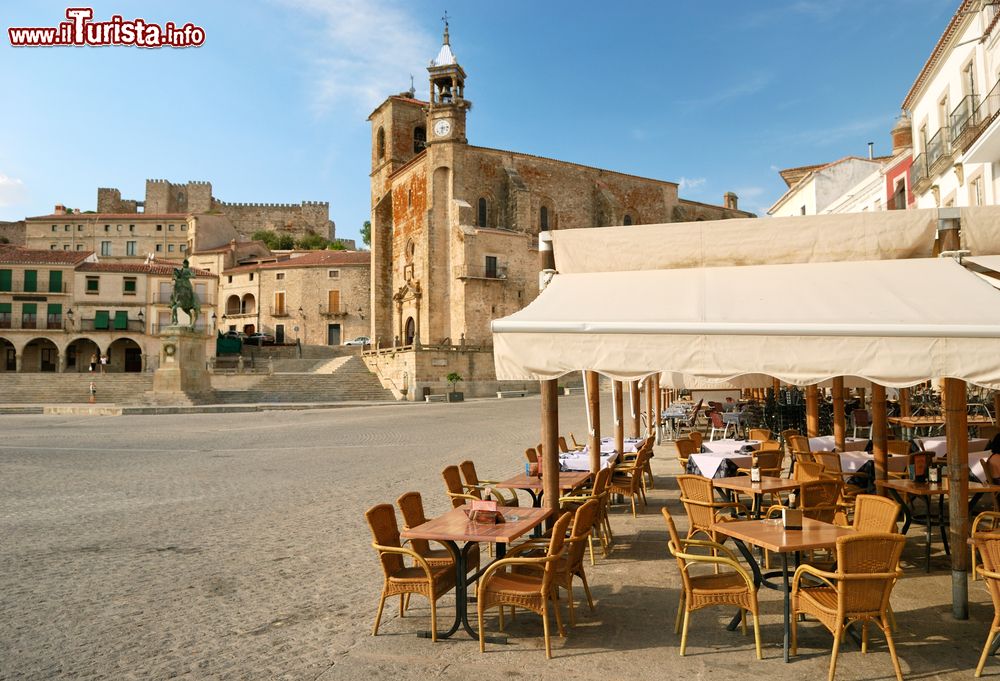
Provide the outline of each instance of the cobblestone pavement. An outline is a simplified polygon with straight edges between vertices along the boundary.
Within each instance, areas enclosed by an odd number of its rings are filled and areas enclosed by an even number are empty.
[[[508,625],[509,645],[488,645],[485,656],[464,636],[436,644],[413,635],[429,623],[427,603],[416,597],[406,618],[399,618],[394,603],[388,604],[379,637],[369,636],[382,578],[362,512],[412,489],[422,492],[429,517],[447,509],[439,470],[471,457],[484,478],[512,475],[522,466],[522,449],[538,441],[539,399],[527,399],[274,413],[104,418],[5,415],[0,456],[0,679],[376,679],[415,675],[439,678],[576,678],[745,677],[748,671],[783,679],[825,675],[832,639],[813,622],[802,626],[800,655],[789,666],[781,662],[780,600],[776,593],[763,590],[765,661],[754,661],[752,639],[720,628],[732,613],[710,610],[693,615],[687,658],[679,658],[672,628],[679,583],[675,563],[666,559],[661,504],[682,516],[671,477],[678,470],[669,444],[657,449],[649,508],[635,520],[622,507],[614,511],[617,550],[588,571],[598,610],[578,607],[578,626],[553,644],[555,659],[545,662],[539,618],[524,612]],[[970,678],[993,611],[980,582],[972,586],[972,619],[957,623],[950,618],[950,576],[939,544],[930,577],[911,565],[923,554],[922,534],[913,529],[905,556],[906,575],[894,594],[900,656],[906,675],[927,678]],[[838,679],[893,677],[884,643],[877,631],[868,656],[846,643],[838,667]],[[560,399],[562,432],[584,433],[581,397]],[[452,597],[439,601],[442,621],[454,610]],[[986,672],[1000,675],[1000,661],[992,660]]]

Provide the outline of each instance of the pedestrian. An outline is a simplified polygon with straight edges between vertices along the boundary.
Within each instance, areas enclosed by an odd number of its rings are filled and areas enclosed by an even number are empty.
[[[96,395],[97,391],[96,386],[94,382],[90,382],[89,389],[89,403],[94,404],[96,401]]]
[[[106,372],[106,368],[108,364],[108,358],[106,354],[102,354],[100,358],[101,370],[102,375]]]
[[[96,367],[97,361],[97,356],[95,352],[90,358],[89,371],[94,372]]]

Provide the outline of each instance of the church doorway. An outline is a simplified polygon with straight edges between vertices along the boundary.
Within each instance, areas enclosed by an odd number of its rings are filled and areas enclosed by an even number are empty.
[[[415,323],[413,318],[409,317],[405,324],[404,345],[411,345],[414,343],[415,335]]]

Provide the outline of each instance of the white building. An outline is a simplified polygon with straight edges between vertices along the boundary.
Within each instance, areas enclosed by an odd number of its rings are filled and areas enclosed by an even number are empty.
[[[885,159],[867,159],[849,156],[828,164],[783,170],[780,174],[789,187],[788,191],[774,203],[768,211],[769,215],[779,217],[801,215],[814,215],[829,212],[828,208],[833,204],[838,203],[856,187],[872,183],[872,178],[880,174]],[[881,205],[881,194],[873,200]]]
[[[987,0],[963,0],[930,55],[902,103],[903,110],[910,113],[915,154],[910,174],[916,207],[995,205],[1000,189],[996,184],[999,174],[995,164],[1000,160],[1000,123],[996,120],[1000,107],[1000,93],[997,88],[1000,61],[997,46],[1000,35],[1000,12]]]

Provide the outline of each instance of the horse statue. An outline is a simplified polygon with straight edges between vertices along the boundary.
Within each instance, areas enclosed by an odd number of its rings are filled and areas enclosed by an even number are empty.
[[[192,273],[189,267],[189,261],[185,258],[182,268],[174,268],[173,273],[173,288],[170,300],[172,325],[178,325],[178,310],[182,310],[190,316],[190,329],[194,330],[200,311],[200,305],[191,283]]]

